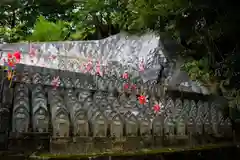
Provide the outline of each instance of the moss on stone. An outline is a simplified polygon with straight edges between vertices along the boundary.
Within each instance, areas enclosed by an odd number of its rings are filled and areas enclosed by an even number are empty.
[[[107,152],[99,153],[81,154],[76,154],[78,155],[70,154],[69,155],[63,154],[59,154],[57,155],[48,153],[37,155],[39,156],[32,156],[32,158],[41,159],[74,159],[94,157],[95,158],[99,157],[114,156],[139,156],[148,154],[149,155],[164,153],[178,152],[189,151],[209,150],[219,148],[235,146],[235,145],[231,143],[229,144],[211,144],[193,147],[188,147],[182,148],[184,147],[178,148],[170,148],[152,149],[154,150],[148,149],[143,149],[138,151],[132,152]]]

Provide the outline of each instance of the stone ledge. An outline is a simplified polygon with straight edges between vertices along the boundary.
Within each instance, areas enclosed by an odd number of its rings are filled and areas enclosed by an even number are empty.
[[[51,154],[45,153],[37,155],[35,154],[30,156],[31,159],[66,159],[87,158],[92,157],[97,158],[102,157],[106,157],[127,156],[132,156],[147,155],[151,155],[165,153],[181,152],[190,151],[194,151],[207,150],[216,149],[220,148],[233,147],[237,146],[237,144],[231,143],[225,143],[221,144],[214,144],[202,145],[191,147],[179,147],[173,148],[175,147],[169,148],[169,147],[158,149],[152,149],[154,150],[148,149],[143,149],[138,151],[132,152],[105,152],[97,154],[98,153],[86,154],[81,154],[77,155],[69,154]]]

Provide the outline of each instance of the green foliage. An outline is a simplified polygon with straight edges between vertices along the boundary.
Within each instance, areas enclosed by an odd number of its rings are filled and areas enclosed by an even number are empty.
[[[208,64],[209,60],[205,58],[203,58],[199,60],[192,60],[188,62],[184,63],[184,66],[183,64],[182,68],[189,73],[191,79],[199,81],[204,82],[204,84],[207,84],[211,82],[212,80],[212,76],[214,75],[210,69]]]
[[[68,33],[68,29],[66,27],[65,23],[62,21],[58,21],[55,23],[47,21],[43,16],[40,16],[37,21],[35,27],[34,25],[32,36],[31,34],[28,38],[29,41],[37,41],[41,42],[50,41],[60,41],[64,40]]]

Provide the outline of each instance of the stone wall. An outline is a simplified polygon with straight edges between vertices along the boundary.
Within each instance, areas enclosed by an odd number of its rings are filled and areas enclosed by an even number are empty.
[[[188,146],[212,143],[228,142],[232,140],[232,127],[229,119],[224,119],[219,108],[205,98],[205,99],[180,96],[174,96],[170,94],[162,92],[162,86],[158,84],[148,88],[138,88],[135,90],[118,90],[114,80],[106,82],[100,80],[93,76],[81,75],[69,72],[60,73],[57,71],[61,76],[61,84],[59,88],[55,89],[49,83],[49,78],[54,75],[54,70],[45,75],[40,72],[36,72],[37,68],[29,67],[25,66],[21,74],[22,76],[17,78],[13,86],[9,88],[7,81],[3,87],[1,110],[0,109],[1,127],[0,129],[3,142],[9,149],[42,149],[49,146],[51,153],[72,154],[113,151],[127,151],[143,149],[159,148],[167,146]],[[139,104],[137,96],[144,91],[148,93],[149,97],[147,103],[143,105]],[[161,107],[160,112],[154,113],[153,106],[157,101]],[[95,83],[103,88],[94,89]],[[69,75],[75,74],[75,79]]]
[[[180,65],[174,64],[174,60],[168,59],[163,50],[159,37],[151,33],[138,37],[122,33],[99,41],[64,42],[3,44],[0,45],[2,60],[10,52],[21,50],[22,56],[21,62],[16,67],[16,75],[10,87],[7,79],[2,82],[0,113],[0,142],[2,148],[13,150],[48,150],[52,153],[65,153],[72,154],[111,151],[129,151],[133,150],[159,148],[166,146],[189,146],[210,143],[214,143],[232,140],[232,127],[229,119],[224,119],[218,106],[208,100],[208,92],[201,86],[191,81],[188,76],[179,69]],[[139,104],[138,96],[144,93],[148,98],[147,104]],[[121,75],[126,72],[137,81],[133,82],[124,80]],[[86,72],[89,56],[93,65],[90,71]],[[145,72],[139,72],[139,64],[142,60],[145,67]],[[98,65],[105,74],[101,76],[95,73]],[[55,87],[51,82],[58,76],[59,86]],[[156,113],[153,108],[156,103],[161,106],[160,111]],[[181,94],[170,94],[166,88],[174,90]],[[122,87],[128,82],[135,87]],[[183,96],[191,92],[192,96]]]

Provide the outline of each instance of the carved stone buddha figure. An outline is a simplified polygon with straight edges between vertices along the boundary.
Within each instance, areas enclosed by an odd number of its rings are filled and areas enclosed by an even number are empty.
[[[136,119],[134,116],[135,115],[130,115],[128,119],[127,120],[126,128],[127,136],[137,136],[138,127]]]
[[[179,117],[181,118],[177,121],[176,132],[177,130],[177,135],[180,136],[185,136],[186,134],[186,125],[185,121],[183,117]]]
[[[151,131],[151,124],[149,120],[147,118],[143,117],[139,119],[140,123],[140,134],[143,136],[150,135]]]
[[[114,137],[119,138],[123,136],[123,127],[122,122],[120,118],[120,116],[115,114],[116,115],[113,115],[112,123],[111,132],[112,137]]]
[[[51,85],[52,79],[51,75],[49,74],[48,74],[44,76],[43,81],[45,85]]]
[[[116,99],[116,97],[112,94],[114,93],[110,93],[107,97],[107,100],[109,104],[113,104]]]
[[[85,99],[91,95],[91,92],[88,90],[82,90],[78,95],[78,100],[82,103],[83,103]]]
[[[98,118],[94,120],[96,120],[95,124],[96,123],[95,127],[94,131],[95,129],[95,136],[98,137],[105,137],[106,135],[106,126],[107,128],[105,118],[104,119],[103,115],[100,114],[96,117]]]
[[[64,82],[65,86],[65,87],[70,88],[74,87],[73,86],[73,85],[72,81],[70,77],[67,77]]]
[[[94,103],[92,98],[91,97],[87,97],[84,102],[83,104],[83,108],[87,109],[91,109],[89,108],[92,107]]]
[[[69,121],[67,115],[66,115],[62,112],[58,115],[57,116],[55,120],[54,131],[54,135],[58,137],[68,137],[69,135]]]
[[[38,73],[36,73],[33,75],[33,79],[32,80],[34,84],[37,84],[42,83],[42,76]]]
[[[28,130],[29,121],[29,117],[24,108],[20,108],[16,110],[15,111],[13,118],[13,131],[22,133],[23,132],[27,132]]]
[[[161,115],[157,115],[159,116],[155,117],[152,124],[153,128],[153,134],[156,136],[162,136],[163,134],[163,117]]]
[[[47,111],[42,107],[40,107],[34,114],[34,123],[33,121],[34,126],[34,130],[37,132],[47,132],[48,130],[48,122],[49,120],[47,115],[48,115]]]
[[[86,117],[84,112],[82,111],[78,111],[80,112],[76,115],[74,125],[74,135],[79,136],[87,136],[88,134],[88,122],[87,117]]]
[[[97,105],[98,104],[103,100],[101,99],[104,99],[103,93],[99,91],[100,92],[96,92],[94,95],[94,101]]]
[[[78,78],[77,78],[74,83],[75,87],[78,88],[82,88],[80,79]]]

